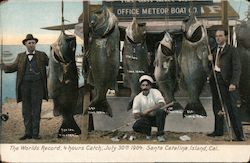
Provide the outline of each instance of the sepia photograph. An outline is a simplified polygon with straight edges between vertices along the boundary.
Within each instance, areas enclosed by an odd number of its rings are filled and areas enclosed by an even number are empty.
[[[0,0],[0,37],[1,41],[0,72],[0,162],[6,163],[13,162],[250,162],[250,1],[245,0],[83,0]]]

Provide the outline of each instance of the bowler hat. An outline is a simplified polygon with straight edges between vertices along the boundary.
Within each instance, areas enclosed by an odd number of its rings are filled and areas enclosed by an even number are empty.
[[[23,45],[25,45],[25,42],[29,40],[35,40],[37,44],[38,40],[38,39],[33,37],[33,35],[31,34],[27,34],[25,39],[22,41]]]

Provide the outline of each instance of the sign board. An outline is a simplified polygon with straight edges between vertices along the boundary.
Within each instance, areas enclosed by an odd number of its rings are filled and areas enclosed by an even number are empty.
[[[211,0],[197,1],[191,2],[188,0],[134,0],[123,0],[119,1],[108,1],[102,2],[111,9],[114,14],[118,17],[120,21],[126,21],[132,19],[133,15],[140,19],[152,19],[156,20],[167,19],[182,19],[186,17],[190,14],[191,6],[193,6],[194,14],[195,12],[196,17],[210,17],[217,18],[221,17],[221,8],[220,3],[215,3]],[[230,5],[228,5],[228,14],[229,18],[238,18],[238,14],[234,11]]]
[[[123,0],[121,1],[114,1],[112,2],[108,1],[104,2],[105,5],[111,8],[112,8],[113,13],[119,18],[119,20],[123,19],[127,19],[132,17],[135,16],[139,18],[148,19],[153,19],[158,18],[156,19],[177,18],[182,18],[188,16],[190,12],[191,4],[193,7],[193,9],[196,15],[197,16],[201,15],[201,5],[207,4],[205,5],[212,4],[212,0],[202,1],[197,1],[190,3],[190,1],[186,0],[138,0],[134,2],[133,0]]]

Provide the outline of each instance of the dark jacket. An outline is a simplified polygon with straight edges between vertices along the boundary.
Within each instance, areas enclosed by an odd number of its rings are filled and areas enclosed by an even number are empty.
[[[21,88],[20,86],[24,76],[26,61],[27,61],[27,57],[26,52],[22,52],[24,53],[19,53],[16,59],[13,63],[4,65],[3,70],[4,68],[5,73],[9,73],[16,72],[17,70],[16,87],[16,94],[17,102],[21,102],[22,101],[21,92]],[[36,58],[38,68],[41,74],[43,84],[44,88],[44,95],[43,99],[48,100],[47,80],[46,67],[47,65],[48,67],[48,60],[49,60],[47,56],[44,52],[38,51],[36,49],[34,56],[35,60]]]
[[[226,44],[220,56],[220,64],[221,74],[223,78],[227,85],[233,84],[237,86],[239,86],[239,82],[241,71],[241,65],[239,55],[237,51],[234,47],[227,44]],[[214,59],[213,61],[215,62],[216,55],[217,51],[217,47],[212,50],[213,57]]]

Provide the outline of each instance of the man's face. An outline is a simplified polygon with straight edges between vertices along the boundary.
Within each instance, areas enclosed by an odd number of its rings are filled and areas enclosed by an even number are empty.
[[[141,84],[141,89],[144,95],[147,95],[148,94],[151,87],[150,83],[147,81],[143,81]]]
[[[226,37],[224,31],[220,30],[216,31],[216,32],[215,36],[217,44],[219,45],[223,45],[226,41]]]
[[[25,43],[25,45],[27,49],[29,52],[33,52],[35,50],[36,42],[35,40],[27,40]]]

